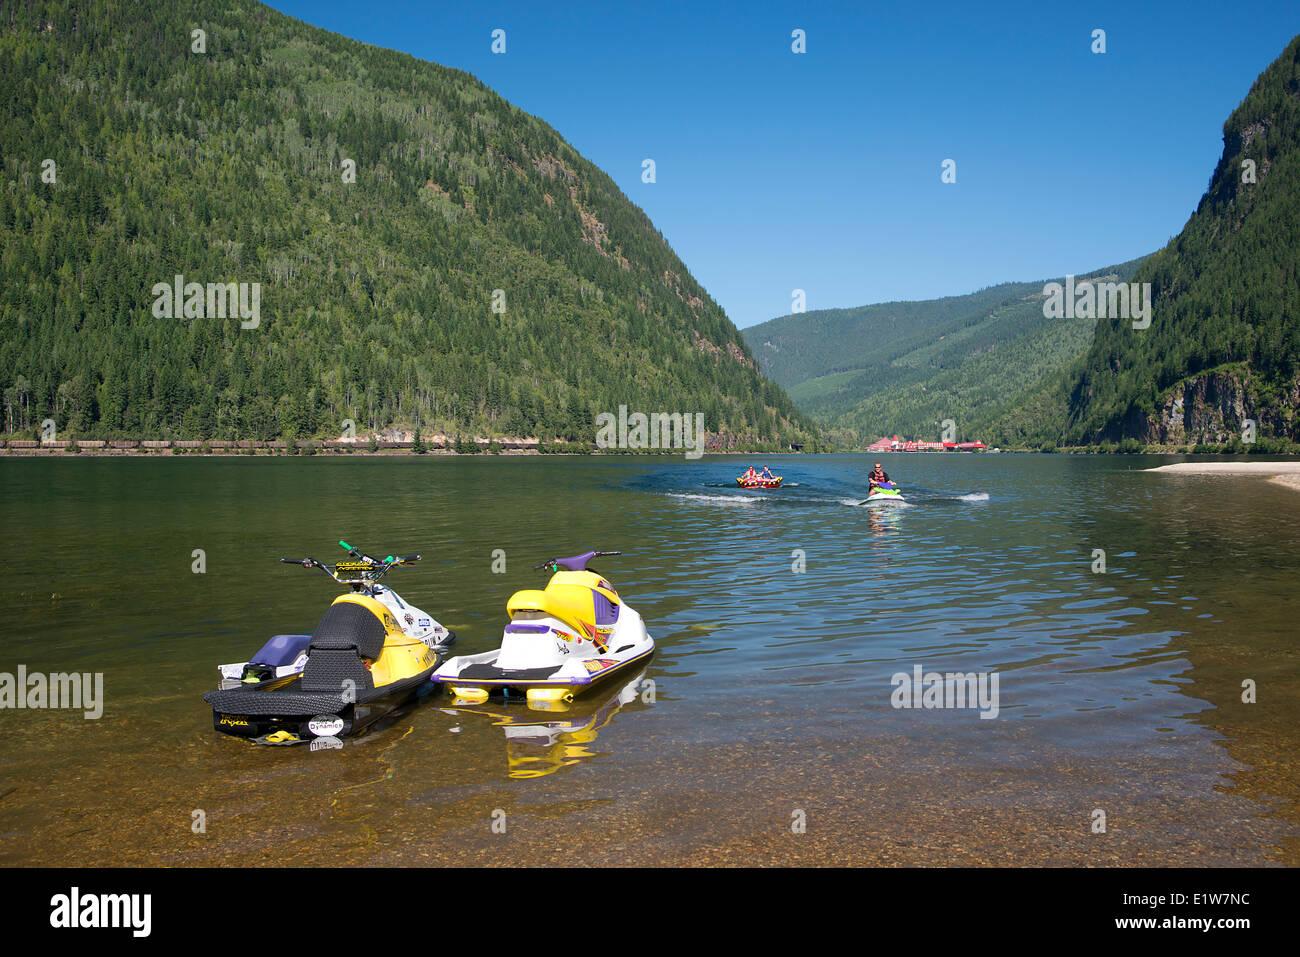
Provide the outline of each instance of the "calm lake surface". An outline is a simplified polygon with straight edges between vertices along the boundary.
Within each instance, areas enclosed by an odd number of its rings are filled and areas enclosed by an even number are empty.
[[[0,710],[0,864],[887,864],[1206,865],[1300,864],[1300,659],[1300,494],[1257,479],[1143,474],[1176,458],[1149,456],[881,456],[909,499],[906,507],[860,507],[871,456],[766,457],[420,457],[0,459],[0,672],[103,672],[106,705],[99,721],[69,710]],[[497,645],[510,592],[546,581],[532,564],[596,547],[625,553],[596,565],[645,619],[659,650],[640,680],[583,697],[564,715],[505,705],[457,710],[433,693],[389,726],[332,750],[258,747],[215,733],[202,694],[216,686],[218,663],[245,660],[273,633],[309,631],[339,589],[322,574],[276,563],[280,556],[338,561],[340,537],[374,554],[422,552],[419,566],[392,570],[387,583],[458,633],[457,654]],[[1000,711],[893,708],[891,675],[923,671],[997,673]],[[733,479],[751,460],[785,476],[786,488],[758,493],[736,490]],[[492,574],[493,550],[505,550],[506,574]],[[205,550],[206,573],[192,573],[194,549]],[[1242,702],[1244,681],[1254,682],[1258,703]]]

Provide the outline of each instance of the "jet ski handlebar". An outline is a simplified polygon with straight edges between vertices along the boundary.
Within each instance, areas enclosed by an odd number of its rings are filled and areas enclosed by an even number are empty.
[[[592,550],[573,557],[551,559],[534,566],[534,570],[548,569],[554,571],[562,569],[573,571],[580,571],[585,570],[588,563],[594,558],[610,556],[621,555],[621,551],[598,551]]]
[[[385,565],[390,566],[395,564],[406,565],[412,565],[420,560],[421,555],[399,556],[388,555],[382,560],[374,558],[362,552],[344,541],[340,540],[338,544],[348,551],[349,555],[360,561],[369,562],[378,565]]]
[[[420,554],[401,556],[389,555],[382,559],[376,559],[341,541],[339,544],[347,549],[355,561],[340,563],[332,566],[310,557],[300,559],[280,558],[281,563],[301,565],[306,568],[319,568],[339,583],[345,584],[372,583],[378,581],[394,565],[415,565],[421,558]]]

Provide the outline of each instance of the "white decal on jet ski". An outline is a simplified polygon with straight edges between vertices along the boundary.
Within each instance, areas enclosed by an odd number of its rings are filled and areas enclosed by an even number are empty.
[[[327,716],[317,716],[308,723],[308,730],[318,737],[331,737],[337,735],[344,727],[344,720],[337,716],[331,715]]]

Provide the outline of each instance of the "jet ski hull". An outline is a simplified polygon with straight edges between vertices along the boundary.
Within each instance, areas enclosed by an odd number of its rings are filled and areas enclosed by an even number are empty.
[[[213,729],[232,736],[256,740],[275,739],[267,743],[304,743],[318,737],[340,738],[359,734],[424,691],[435,668],[431,667],[417,675],[377,690],[382,693],[351,695],[340,692],[303,692],[298,680],[266,690],[246,686],[209,692],[203,699],[213,707]]]
[[[466,663],[453,678],[440,676],[434,679],[447,684],[454,698],[463,702],[483,702],[495,693],[524,695],[529,703],[570,702],[577,696],[602,684],[614,676],[628,673],[628,669],[648,662],[654,651],[653,643],[638,654],[620,660],[608,657],[578,659],[589,673],[584,677],[562,676],[560,667],[547,667],[532,669],[511,669],[498,667],[496,663],[499,653],[495,651],[462,659]]]
[[[903,503],[904,499],[898,486],[892,482],[881,486],[873,487],[864,501],[858,504],[893,503]]]
[[[860,504],[893,503],[904,503],[905,500],[901,494],[880,494],[878,495],[870,495]]]

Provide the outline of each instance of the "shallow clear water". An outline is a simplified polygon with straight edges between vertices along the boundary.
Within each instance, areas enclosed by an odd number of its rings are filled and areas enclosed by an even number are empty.
[[[786,477],[781,490],[739,491],[740,457],[353,457],[298,459],[103,458],[0,461],[0,670],[103,672],[106,704],[99,721],[68,711],[0,710],[0,863],[857,863],[1232,864],[1300,862],[1295,754],[1300,703],[1296,640],[1300,494],[1259,480],[1144,474],[1167,457],[883,456],[907,504],[859,506],[872,458],[843,455],[754,458]],[[215,685],[217,663],[242,660],[272,634],[309,630],[338,589],[325,576],[274,562],[280,556],[337,560],[340,537],[374,552],[423,552],[421,565],[392,571],[390,585],[460,634],[460,654],[494,647],[511,591],[541,584],[533,563],[591,547],[624,551],[598,566],[646,620],[659,650],[643,677],[582,699],[565,715],[497,705],[458,710],[432,694],[388,727],[329,751],[259,748],[215,733],[201,694]],[[998,674],[998,717],[984,720],[976,709],[894,709],[891,675],[923,671]],[[505,550],[507,573],[492,574],[493,550]],[[1259,702],[1242,703],[1244,680],[1254,681]],[[193,549],[205,551],[206,573],[193,574]]]

